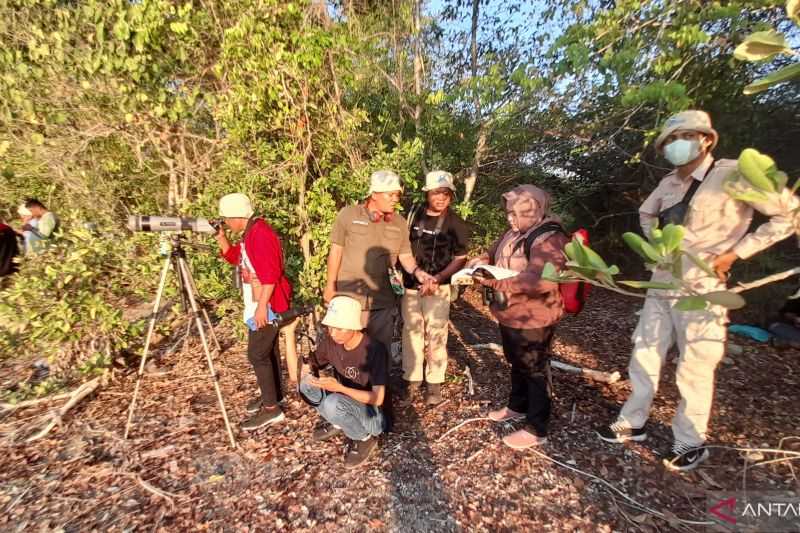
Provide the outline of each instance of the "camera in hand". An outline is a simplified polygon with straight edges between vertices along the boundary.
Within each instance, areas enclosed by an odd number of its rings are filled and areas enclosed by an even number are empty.
[[[128,219],[128,227],[131,231],[152,232],[173,232],[188,231],[202,233],[217,233],[222,226],[222,220],[214,219],[183,217],[157,216],[131,215]]]
[[[211,227],[216,231],[214,232],[219,232],[223,227],[224,223],[224,219],[208,219],[208,222]]]
[[[491,306],[493,305],[496,309],[503,310],[507,308],[508,304],[508,298],[505,292],[497,290],[487,286],[483,286],[483,299],[484,305]],[[485,279],[496,279],[489,270],[481,269],[477,269],[473,275],[477,277],[481,277]]]
[[[328,364],[322,367],[317,370],[319,378],[325,378],[327,377],[334,378],[336,377],[334,368],[332,364]]]

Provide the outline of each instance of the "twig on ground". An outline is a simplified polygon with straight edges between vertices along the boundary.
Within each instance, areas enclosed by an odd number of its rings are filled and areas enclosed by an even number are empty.
[[[784,441],[789,440],[800,440],[800,436],[787,436],[780,439],[778,446],[782,450]],[[786,464],[789,467],[792,477],[796,483],[800,483],[796,475],[793,465],[790,462]]]
[[[546,460],[601,483],[623,498],[630,504],[641,511],[646,512],[665,520],[670,521],[674,520],[681,524],[692,525],[711,525],[715,522],[707,521],[696,521],[669,517],[665,514],[644,505],[629,496],[604,479],[559,461],[537,450],[533,449],[531,451],[538,456]]]
[[[790,463],[788,462],[800,460],[800,457],[784,457],[782,458],[774,459],[770,460],[757,462],[752,464],[752,466],[762,466],[779,463],[785,462]]]
[[[485,448],[480,448],[479,450],[469,456],[465,461],[466,462],[470,462],[474,459],[480,454],[484,452],[487,449]]]
[[[463,421],[443,434],[443,435],[436,439],[436,442],[443,440],[446,436],[462,427],[463,426],[469,423],[477,421],[492,420],[491,418],[487,417],[477,417],[469,419]]]
[[[790,455],[796,458],[800,458],[800,451],[784,450],[786,449],[747,447],[740,447],[720,445],[706,445],[701,448],[712,449],[721,449],[744,452],[751,452],[776,453]],[[757,465],[761,463],[753,463]]]
[[[555,360],[551,360],[550,364],[554,368],[573,373],[579,374],[592,380],[612,384],[617,382],[621,377],[620,373],[616,371],[610,373],[566,364],[560,361]]]
[[[33,485],[29,485],[25,490],[21,492],[9,506],[4,510],[4,514],[7,515],[31,489]]]
[[[633,528],[637,530],[641,530],[640,524],[636,522],[623,511],[616,499],[612,494],[610,499],[617,513],[621,515]]]
[[[469,396],[474,396],[474,384],[471,372],[469,365],[467,365],[464,370],[464,374],[467,380],[467,388]]]
[[[435,410],[439,409],[450,402],[450,399],[447,399],[439,403],[434,406],[432,406],[430,410]]]
[[[155,495],[167,500],[171,507],[174,507],[174,502],[173,498],[179,498],[179,495],[162,490],[152,485],[146,481],[141,478],[138,474],[130,473],[125,474],[134,479],[142,488]]]
[[[32,400],[28,400],[15,403],[10,403],[4,402],[0,403],[0,415],[4,415],[9,414],[19,409],[53,401],[69,398],[70,394],[69,393],[65,393]]]
[[[61,423],[63,417],[76,405],[83,399],[95,391],[100,384],[103,375],[83,384],[69,395],[69,400],[60,408],[46,417],[50,420],[37,432],[33,435],[27,438],[25,442],[28,443],[35,441],[44,437],[57,425]]]
[[[649,513],[670,523],[674,521],[681,524],[690,525],[711,525],[715,522],[705,521],[696,521],[683,519],[667,515],[644,505],[629,496],[604,479],[559,461],[539,451],[532,449],[531,451],[535,454],[546,460],[601,483],[625,499],[627,503],[638,510]],[[435,441],[438,442],[443,440],[446,436],[467,424],[472,422],[486,420],[492,420],[487,417],[478,417],[465,420],[460,423],[446,432]],[[786,450],[777,450],[784,452]]]

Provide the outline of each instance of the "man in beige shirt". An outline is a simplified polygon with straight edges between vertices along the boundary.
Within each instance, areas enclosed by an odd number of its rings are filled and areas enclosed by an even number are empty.
[[[372,173],[370,180],[369,196],[364,203],[345,207],[338,213],[331,232],[331,247],[327,263],[327,281],[323,296],[327,304],[336,295],[348,296],[362,303],[364,325],[370,337],[385,344],[388,353],[391,348],[394,318],[396,314],[398,298],[393,289],[390,279],[390,271],[398,260],[404,269],[422,284],[430,283],[433,277],[418,267],[411,250],[406,220],[394,210],[402,191],[399,175],[389,170],[382,170]]]
[[[686,230],[682,248],[708,262],[718,274],[712,277],[684,256],[682,266],[683,278],[696,292],[703,293],[725,289],[728,272],[735,260],[748,258],[794,233],[793,211],[800,206],[798,199],[787,189],[768,195],[767,201],[748,203],[736,200],[725,192],[723,184],[738,168],[735,160],[714,160],[711,154],[719,139],[706,112],[690,110],[669,117],[654,146],[677,168],[663,179],[639,209],[642,228],[646,234],[661,219],[661,225],[671,222],[684,225]],[[672,422],[674,441],[672,452],[664,458],[665,467],[674,470],[691,470],[710,455],[704,446],[712,401],[715,369],[725,352],[727,309],[713,305],[702,311],[681,312],[673,309],[674,300],[647,298],[632,340],[634,345],[629,371],[632,391],[615,422],[597,431],[599,437],[607,442],[642,441],[647,436],[644,428],[659,381],[661,367],[672,344],[677,342],[680,355],[675,379],[682,397]],[[747,233],[755,209],[771,218],[752,233]],[[673,281],[671,273],[657,269],[651,278],[655,281]],[[676,296],[675,291],[650,291],[655,296]],[[684,200],[690,190],[694,195]]]

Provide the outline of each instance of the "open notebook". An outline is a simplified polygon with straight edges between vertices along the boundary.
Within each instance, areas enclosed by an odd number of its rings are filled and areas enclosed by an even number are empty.
[[[500,280],[510,278],[518,275],[518,272],[500,267],[488,265],[480,265],[470,268],[465,268],[455,273],[451,277],[451,284],[456,285],[469,285],[473,284],[473,280],[472,276],[477,272],[482,270],[486,273],[486,277]]]

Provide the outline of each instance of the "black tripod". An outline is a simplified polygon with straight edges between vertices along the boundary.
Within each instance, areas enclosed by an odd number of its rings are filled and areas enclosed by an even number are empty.
[[[198,331],[205,354],[210,375],[212,379],[229,439],[232,447],[236,447],[236,442],[228,418],[224,402],[219,385],[219,377],[214,368],[205,327],[207,327],[218,354],[222,352],[207,312],[198,302],[198,291],[186,259],[182,235],[176,234],[171,237],[171,253],[165,259],[161,272],[158,290],[149,324],[139,368],[133,396],[129,407],[124,436],[126,440],[131,427],[137,399],[150,347],[152,337],[166,283],[168,272],[171,266],[176,273],[180,296],[184,310],[192,312],[189,321],[189,331],[193,320]]]

